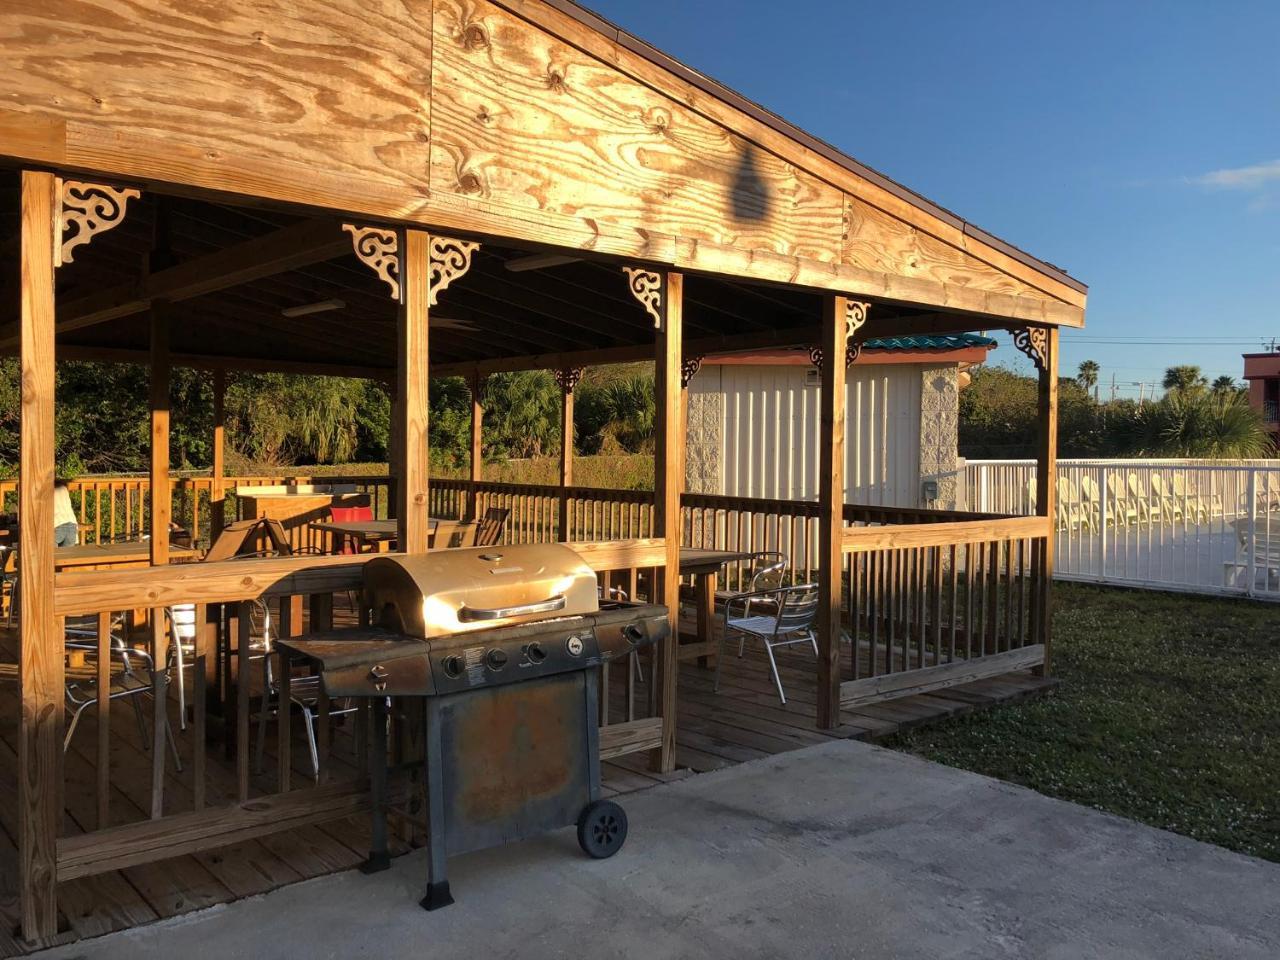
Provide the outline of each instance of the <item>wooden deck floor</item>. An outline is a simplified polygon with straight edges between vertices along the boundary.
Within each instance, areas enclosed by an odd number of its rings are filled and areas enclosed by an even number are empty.
[[[719,694],[712,691],[713,671],[689,663],[682,665],[679,690],[677,773],[662,776],[648,771],[642,754],[603,764],[604,794],[617,796],[668,781],[837,738],[880,739],[905,728],[1041,693],[1055,682],[1017,673],[845,712],[838,730],[826,732],[815,729],[815,689],[812,654],[798,648],[779,654],[788,703],[779,703],[762,653],[726,658]],[[351,818],[226,846],[213,851],[59,884],[59,898],[64,930],[58,941],[89,937],[271,890],[277,886],[357,866],[368,850],[368,826],[364,819]],[[17,691],[12,682],[0,682],[0,903],[0,957],[20,955],[26,950],[14,935],[18,912],[16,883]],[[150,755],[142,745],[128,705],[116,703],[112,713],[113,820],[121,822],[143,818],[149,802]],[[91,708],[86,714],[66,757],[67,808],[66,831],[72,834],[94,826],[95,725]],[[210,752],[209,803],[228,802],[234,796],[235,768],[211,761],[220,754]],[[299,782],[305,779],[305,749],[300,734],[292,752]],[[190,800],[179,776],[168,781],[176,803]]]

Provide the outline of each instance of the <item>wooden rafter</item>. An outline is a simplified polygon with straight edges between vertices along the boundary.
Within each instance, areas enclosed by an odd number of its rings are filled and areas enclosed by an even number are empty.
[[[308,220],[162,270],[148,276],[141,281],[118,284],[70,302],[58,311],[57,332],[65,333],[144,312],[156,301],[180,302],[246,284],[339,256],[349,248],[349,239],[343,236],[332,220]],[[10,328],[0,335],[0,350],[16,345],[16,329]]]

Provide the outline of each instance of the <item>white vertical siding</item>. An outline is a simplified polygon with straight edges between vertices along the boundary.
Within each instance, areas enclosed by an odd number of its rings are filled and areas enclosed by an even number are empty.
[[[724,397],[723,474],[725,495],[785,499],[814,500],[818,493],[820,405],[818,386],[806,386],[806,367],[793,366],[708,366],[690,385],[695,390],[722,390]],[[847,480],[845,502],[914,507],[919,503],[919,462],[921,369],[914,364],[852,366],[848,372]]]

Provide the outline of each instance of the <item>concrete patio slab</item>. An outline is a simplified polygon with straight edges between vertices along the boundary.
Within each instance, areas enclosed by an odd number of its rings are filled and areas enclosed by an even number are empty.
[[[1280,867],[979,776],[854,741],[833,741],[627,796],[632,836],[614,860],[589,861],[579,853],[572,830],[451,861],[455,906],[429,914],[416,907],[426,878],[422,852],[402,857],[383,875],[337,874],[166,922],[40,953],[44,958],[308,958],[645,958],[956,958],[1106,958],[1220,958],[1272,960],[1280,955]]]

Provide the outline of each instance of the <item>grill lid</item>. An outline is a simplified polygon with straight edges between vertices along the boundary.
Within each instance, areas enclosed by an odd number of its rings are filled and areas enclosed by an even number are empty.
[[[374,621],[390,631],[424,639],[559,616],[577,616],[599,610],[596,575],[572,549],[558,543],[441,550],[415,555],[379,557],[367,562],[364,574],[366,602],[371,607]]]

